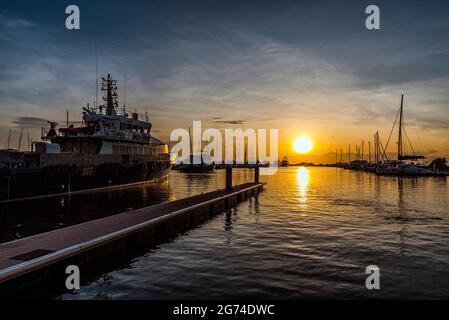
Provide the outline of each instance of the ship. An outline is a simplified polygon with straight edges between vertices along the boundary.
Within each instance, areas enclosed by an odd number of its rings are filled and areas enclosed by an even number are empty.
[[[74,192],[142,182],[166,179],[171,167],[171,163],[167,145],[151,134],[152,125],[147,114],[127,111],[125,106],[118,107],[118,83],[108,73],[107,78],[102,78],[101,90],[104,91],[103,104],[90,109],[89,105],[83,108],[82,124],[78,127],[70,125],[58,129],[58,123],[49,121],[49,127],[42,128],[40,141],[32,143],[32,149],[29,153],[16,150],[0,150],[0,201],[5,201],[47,195],[64,194]]]

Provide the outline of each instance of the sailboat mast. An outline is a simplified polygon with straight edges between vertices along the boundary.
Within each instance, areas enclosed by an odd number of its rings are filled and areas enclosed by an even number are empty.
[[[400,161],[402,157],[402,130],[403,112],[403,100],[404,96],[402,93],[401,98],[400,113],[399,126],[398,145],[398,161]]]
[[[351,146],[349,143],[348,152],[348,163],[352,162],[351,161]]]
[[[5,148],[9,149],[10,147],[11,133],[12,129],[10,129],[9,132],[6,145],[7,147]]]
[[[23,127],[21,130],[21,132],[18,145],[18,151],[20,151],[22,142],[23,131]]]
[[[371,163],[371,144],[369,140],[368,143],[368,162]]]
[[[374,145],[373,144],[374,159],[375,163],[378,163],[378,158],[377,147],[376,134],[375,132],[373,141]]]
[[[377,130],[376,132],[376,140],[377,156],[377,162],[381,162],[383,161],[383,157],[381,153],[380,140],[379,136],[379,132]]]
[[[364,143],[365,143],[362,139],[362,162],[363,160],[363,154],[365,151]]]

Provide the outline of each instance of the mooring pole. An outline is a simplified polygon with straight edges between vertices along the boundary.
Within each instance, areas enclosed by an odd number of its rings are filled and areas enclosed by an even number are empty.
[[[259,183],[260,170],[259,165],[260,164],[256,164],[255,170],[255,174],[254,181],[255,183]]]
[[[232,165],[227,165],[226,168],[226,191],[232,191]]]

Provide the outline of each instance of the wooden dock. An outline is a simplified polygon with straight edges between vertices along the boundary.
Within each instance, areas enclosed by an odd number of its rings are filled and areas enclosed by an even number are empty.
[[[148,248],[193,227],[215,215],[257,194],[263,190],[263,183],[254,182],[235,186],[228,190],[219,190],[183,199],[173,201],[135,210],[25,238],[6,243],[0,245],[0,297],[9,297],[19,296],[31,290],[46,291],[47,286],[51,284],[59,290],[64,290],[66,277],[65,270],[68,265],[78,265],[81,275],[85,274],[96,265],[104,263],[108,259],[123,255],[137,248]]]

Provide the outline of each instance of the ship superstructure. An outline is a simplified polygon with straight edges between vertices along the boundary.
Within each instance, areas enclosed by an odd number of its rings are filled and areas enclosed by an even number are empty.
[[[118,104],[117,81],[108,76],[102,80],[101,88],[104,92],[104,104],[94,108],[87,107],[83,108],[82,126],[77,127],[70,125],[58,129],[58,124],[54,122],[49,122],[49,128],[42,128],[42,142],[33,142],[33,152],[26,153],[8,150],[0,152],[0,201],[31,196],[68,192],[150,180],[157,180],[167,177],[171,165],[167,145],[151,135],[152,125],[147,114],[143,115],[136,112],[128,112],[125,107],[120,108]]]

